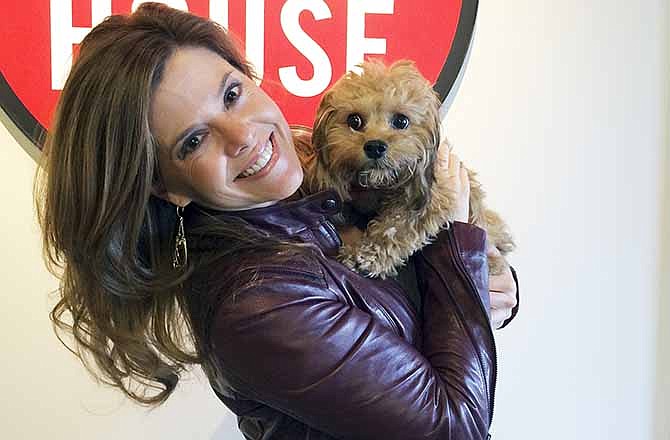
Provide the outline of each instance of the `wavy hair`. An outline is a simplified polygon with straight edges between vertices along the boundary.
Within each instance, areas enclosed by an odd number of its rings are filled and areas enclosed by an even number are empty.
[[[215,22],[156,3],[143,3],[133,14],[110,16],[94,28],[84,39],[60,97],[44,147],[41,166],[37,170],[34,191],[36,210],[43,236],[43,256],[48,269],[60,279],[59,299],[50,314],[54,329],[61,342],[80,358],[86,367],[98,380],[118,388],[137,403],[152,405],[163,403],[175,389],[180,374],[189,364],[206,362],[182,286],[194,269],[192,260],[182,271],[172,268],[176,207],[152,195],[152,189],[161,186],[158,163],[158,143],[151,133],[149,125],[150,99],[161,79],[166,61],[179,46],[200,46],[212,50],[250,78],[254,74],[227,32]],[[219,254],[282,245],[250,232],[243,226],[233,224],[220,226],[221,235],[233,238]],[[74,344],[64,341],[64,333],[74,338]]]

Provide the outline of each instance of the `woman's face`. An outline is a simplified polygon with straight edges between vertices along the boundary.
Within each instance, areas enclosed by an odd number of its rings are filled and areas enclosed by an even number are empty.
[[[296,154],[288,124],[278,107],[256,83],[215,53],[205,48],[193,47],[181,47],[167,61],[162,80],[155,91],[151,101],[150,118],[151,131],[159,143],[159,165],[165,189],[157,194],[182,207],[192,201],[205,206],[221,209],[245,209],[270,205],[293,194],[302,183],[302,169]]]

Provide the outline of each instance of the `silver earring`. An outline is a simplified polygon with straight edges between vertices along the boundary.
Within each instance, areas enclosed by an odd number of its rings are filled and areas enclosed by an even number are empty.
[[[185,235],[184,231],[183,212],[184,208],[179,206],[176,209],[177,213],[177,217],[178,225],[177,232],[175,240],[175,248],[173,258],[173,268],[177,269],[181,268],[185,266],[187,261],[187,247]]]

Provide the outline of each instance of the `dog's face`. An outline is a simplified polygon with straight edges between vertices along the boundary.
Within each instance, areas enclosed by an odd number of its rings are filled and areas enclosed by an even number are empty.
[[[316,151],[319,171],[317,178],[328,185],[336,188],[346,200],[351,188],[390,189],[413,183],[419,186],[416,203],[421,204],[432,181],[432,168],[439,139],[439,101],[429,82],[421,75],[411,62],[401,61],[387,67],[377,62],[362,63],[362,74],[349,73],[337,82],[325,95],[318,110],[312,141]]]

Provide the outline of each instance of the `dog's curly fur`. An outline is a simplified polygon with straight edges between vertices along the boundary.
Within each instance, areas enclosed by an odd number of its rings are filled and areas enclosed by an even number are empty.
[[[425,245],[453,220],[454,193],[447,185],[447,180],[434,172],[440,138],[439,99],[429,83],[410,61],[399,61],[387,67],[377,60],[361,64],[362,74],[350,72],[337,81],[324,96],[319,107],[312,134],[311,150],[305,142],[296,144],[306,172],[302,190],[312,193],[329,188],[335,189],[345,202],[346,222],[357,224],[365,230],[361,242],[342,246],[338,258],[347,266],[370,277],[394,276],[410,255]],[[506,225],[499,215],[483,206],[484,193],[473,172],[468,170],[470,181],[470,222],[487,229],[489,239],[505,255],[515,247]],[[506,265],[505,259],[489,259],[490,270],[493,274],[501,272]]]

